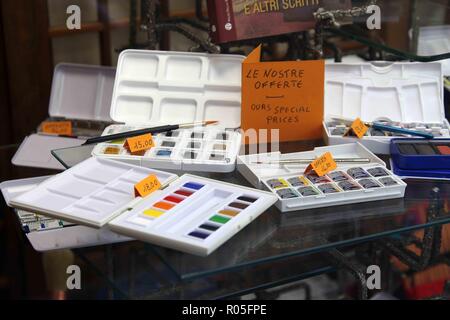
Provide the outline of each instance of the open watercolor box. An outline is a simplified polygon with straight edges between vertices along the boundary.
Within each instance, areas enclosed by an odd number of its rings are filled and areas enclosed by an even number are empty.
[[[109,113],[115,75],[115,68],[109,67],[63,63],[56,66],[54,71],[49,108],[50,118],[44,121],[62,121],[71,120],[73,135],[79,138],[70,138],[43,134],[41,130],[42,122],[37,130],[38,134],[33,134],[25,138],[12,160],[13,165],[63,170],[64,168],[51,154],[51,150],[78,146],[84,142],[83,137],[99,136],[106,126],[112,123]]]
[[[47,251],[61,249],[68,249],[92,246],[133,240],[131,238],[120,235],[111,231],[107,228],[102,228],[98,229],[85,226],[78,225],[58,219],[51,218],[28,211],[14,209],[21,227],[33,248],[37,251]],[[0,189],[7,205],[10,206],[11,199],[35,188],[40,184],[52,176],[39,177],[13,180],[0,183]]]
[[[334,115],[352,119],[360,118],[364,121],[378,121],[404,128],[432,133],[437,137],[450,137],[449,124],[445,117],[442,67],[441,63],[419,63],[399,62],[393,63],[380,62],[376,63],[344,64],[326,64],[324,137],[329,145],[333,145],[354,142],[358,138],[348,137],[342,137],[348,128],[343,122],[330,120]],[[368,133],[361,139],[361,143],[376,154],[389,154],[389,145],[392,138],[401,137],[375,130],[369,129]]]
[[[93,157],[43,182],[31,190],[15,197],[8,202],[15,208],[97,228],[106,227],[120,234],[197,255],[208,255],[276,202],[276,197],[271,193],[186,174],[178,178],[174,174],[115,161]],[[144,198],[134,196],[134,185],[151,174],[156,175],[163,188]]]
[[[387,199],[400,198],[404,196],[406,185],[401,179],[390,172],[383,161],[359,143],[341,145],[316,148],[312,151],[286,154],[282,154],[278,152],[262,154],[244,155],[238,157],[238,170],[253,186],[272,191],[278,198],[276,206],[283,212],[371,201]],[[337,169],[323,177],[319,177],[314,174],[303,174],[308,164],[267,164],[267,162],[275,162],[280,160],[299,159],[313,159],[322,155],[330,151],[334,158],[361,158],[370,159],[370,163],[363,164],[339,163]]]
[[[237,55],[153,51],[143,50],[124,50],[119,57],[110,114],[114,121],[125,123],[125,126],[115,125],[105,128],[104,135],[141,128],[163,125],[196,122],[206,120],[219,120],[218,125],[190,130],[186,129],[158,135],[154,137],[156,146],[149,150],[143,155],[132,155],[123,148],[124,140],[98,144],[93,150],[93,156],[118,160],[146,167],[180,170],[222,172],[234,171],[236,158],[240,148],[241,136],[235,129],[240,128],[241,102],[241,64],[245,57]]]

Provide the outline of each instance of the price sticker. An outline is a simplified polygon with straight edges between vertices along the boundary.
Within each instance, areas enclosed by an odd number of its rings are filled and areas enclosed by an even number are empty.
[[[330,152],[327,152],[320,157],[318,158],[314,161],[306,168],[305,173],[307,173],[313,170],[320,177],[325,175],[331,171],[335,170],[337,167],[337,165]]]
[[[154,146],[154,142],[151,133],[129,138],[125,141],[124,147],[129,150],[129,152],[133,154],[145,151],[153,147]]]
[[[156,176],[157,175],[152,174],[147,177],[136,184],[135,184],[134,188],[135,196],[145,197],[157,190],[161,187],[161,184]]]
[[[72,125],[71,121],[47,121],[42,123],[42,125],[41,129],[43,133],[65,135],[71,136],[72,134]]]
[[[358,118],[352,123],[351,128],[356,135],[359,139],[363,138],[367,131],[368,131],[368,127],[362,122],[360,118]]]

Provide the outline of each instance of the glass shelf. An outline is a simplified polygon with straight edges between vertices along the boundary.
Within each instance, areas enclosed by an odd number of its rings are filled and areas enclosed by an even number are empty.
[[[440,187],[442,199],[450,199],[450,183],[446,182],[422,181],[409,180],[406,195],[404,199],[371,202],[366,203],[286,213],[282,214],[277,209],[273,208],[267,211],[208,257],[199,257],[156,246],[148,245],[149,249],[153,250],[183,279],[190,279],[280,260],[290,257],[307,255],[375,240],[437,225],[450,223],[450,212],[443,212],[439,217],[432,217],[427,212],[430,202],[429,198],[433,188]]]
[[[337,248],[341,250],[387,237],[397,237],[412,231],[450,223],[450,213],[448,207],[438,214],[429,212],[432,190],[437,187],[440,191],[440,197],[448,202],[450,198],[450,181],[426,180],[409,179],[404,199],[371,202],[286,213],[282,214],[274,207],[264,213],[208,257],[199,257],[136,241],[113,245],[76,249],[75,253],[107,280],[112,287],[116,288],[118,298],[128,297],[145,298],[223,298],[237,295],[248,290],[272,285],[276,285],[330,271],[333,269],[324,255],[332,249]],[[210,178],[249,186],[248,182],[236,171],[230,174],[208,173],[196,173]],[[284,143],[280,147],[282,153],[306,150],[322,143]],[[247,278],[252,280],[242,282]],[[142,272],[142,278],[138,275]]]
[[[177,274],[167,265],[161,262],[160,258],[140,242],[129,242],[131,243],[74,250],[76,254],[80,258],[99,274],[103,275],[113,293],[113,298],[124,299],[227,299],[236,297],[259,290],[263,290],[271,288],[327,273],[335,271],[328,258],[319,254],[286,259],[268,264],[264,264],[241,270],[231,270],[226,272],[188,280],[179,278]]]
[[[450,212],[441,212],[439,217],[432,217],[427,213],[433,188],[439,187],[441,199],[450,199],[450,181],[426,180],[415,180],[411,179],[406,181],[408,185],[404,199],[387,200],[283,213],[272,207],[210,255],[206,257],[199,257],[145,243],[146,248],[160,257],[176,274],[181,279],[194,279],[277,261],[287,258],[323,252],[331,249],[353,245],[436,225],[450,223]],[[251,185],[238,171],[228,174],[201,172],[195,172],[195,174],[222,181],[247,186]],[[296,152],[311,149],[315,146],[324,144],[320,141],[316,142],[298,142],[282,143],[279,148],[282,153]],[[64,152],[66,164],[73,162],[70,158],[74,153]],[[390,160],[384,156],[386,163]],[[175,172],[180,175],[184,172]]]

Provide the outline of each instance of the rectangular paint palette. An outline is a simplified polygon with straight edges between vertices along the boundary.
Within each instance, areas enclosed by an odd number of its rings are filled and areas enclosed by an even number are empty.
[[[395,139],[391,141],[391,152],[392,166],[395,172],[402,176],[409,177],[443,178],[447,179],[450,178],[450,139],[435,139],[431,140],[419,139]]]
[[[344,133],[349,129],[348,124],[333,120],[332,117],[342,117],[352,119],[360,118],[364,121],[372,122],[379,121],[401,128],[430,133],[437,138],[448,138],[450,134],[450,126],[445,116],[442,65],[438,62],[434,63],[390,62],[375,62],[354,64],[338,63],[326,64],[325,94],[325,117],[323,125],[325,139],[329,145],[344,144],[358,141],[353,137],[343,137]],[[369,129],[365,137],[359,141],[375,154],[389,154],[389,144],[392,139],[406,136]]]
[[[226,131],[220,128],[212,127],[213,128],[184,129],[171,132],[158,134],[153,136],[155,147],[148,150],[143,154],[137,155],[129,153],[124,146],[125,140],[120,140],[103,143],[98,144],[93,150],[92,154],[96,157],[123,161],[145,167],[192,171],[203,171],[224,172],[233,171],[235,167],[236,158],[240,148],[241,136],[239,132],[228,130]],[[112,125],[106,129],[105,134],[111,134],[125,131],[138,129],[143,127],[132,127],[121,125]]]
[[[186,174],[182,176],[159,194],[151,195],[127,212],[119,216],[109,223],[110,228],[118,233],[127,234],[141,240],[202,256],[209,254],[271,206],[277,200],[271,193],[263,192],[253,189]]]
[[[69,249],[93,246],[128,241],[133,239],[120,235],[111,231],[107,228],[103,228],[97,229],[79,225],[56,218],[53,218],[28,211],[17,209],[12,209],[17,217],[24,234],[32,246],[37,251],[42,252],[61,249]],[[40,177],[12,180],[0,183],[0,189],[7,205],[10,206],[11,199],[31,190],[51,177],[49,176]]]
[[[239,156],[238,161],[238,170],[254,185],[272,192],[278,197],[277,207],[283,212],[345,204],[396,198],[400,198],[404,196],[406,185],[402,180],[387,169],[384,162],[359,143],[316,148],[312,151],[280,155],[279,153]],[[308,159],[317,157],[326,152],[331,152],[334,158],[370,158],[370,163],[364,164],[338,163],[337,169],[322,177],[313,174],[304,174],[307,164],[287,164],[283,165],[269,164],[253,164],[258,161],[264,162],[280,160],[297,159]]]
[[[77,64],[62,63],[55,66],[53,77],[49,107],[49,118],[44,121],[70,121],[72,125],[72,134],[78,138],[70,138],[54,135],[47,135],[42,132],[42,122],[37,129],[38,134],[31,134],[25,138],[12,159],[14,165],[21,166],[54,169],[61,170],[65,169],[51,154],[51,150],[77,146],[83,143],[86,138],[100,135],[108,125],[113,122],[109,114],[116,70],[114,67],[97,66]]]
[[[103,159],[89,158],[72,168],[52,177],[31,190],[11,200],[12,206],[24,210],[39,213],[64,220],[98,228],[103,226],[115,216],[123,212],[135,198],[134,193],[134,185],[151,174],[155,174],[162,185],[166,184],[175,179],[176,175],[160,171],[128,165],[124,163]]]
[[[177,175],[106,159],[91,158],[43,182],[32,189],[13,198],[9,203],[15,208],[48,216],[92,227],[105,227],[121,235],[194,254],[201,255],[209,254],[276,202],[276,197],[271,193],[186,174],[177,179]],[[151,174],[156,174],[163,187],[144,198],[134,196],[134,184]]]
[[[110,111],[111,118],[115,121],[126,125],[115,125],[105,128],[104,135],[141,128],[147,128],[163,125],[188,123],[209,120],[218,120],[218,125],[188,130],[178,130],[174,132],[160,134],[154,137],[157,146],[141,155],[130,155],[122,148],[123,142],[103,143],[96,146],[91,154],[96,157],[109,158],[145,167],[191,171],[230,172],[234,170],[236,159],[241,143],[241,135],[237,130],[240,126],[241,104],[241,67],[244,56],[235,55],[139,50],[124,50],[119,57]]]

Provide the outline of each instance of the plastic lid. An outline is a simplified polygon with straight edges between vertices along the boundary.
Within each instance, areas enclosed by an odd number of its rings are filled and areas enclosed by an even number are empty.
[[[377,62],[373,63],[349,64],[326,64],[325,96],[325,115],[339,115],[349,118],[355,118],[359,117],[365,121],[373,121],[383,119],[388,119],[392,121],[408,123],[442,123],[445,118],[443,99],[443,80],[442,67],[440,63],[396,63]]]
[[[219,120],[222,127],[229,128],[236,128],[240,126],[241,106],[241,66],[245,56],[198,53],[153,51],[144,50],[124,50],[119,57],[110,114],[111,118],[115,121],[130,124],[173,124],[207,120]]]
[[[450,25],[445,25],[441,26],[428,26],[419,28],[418,49],[418,55],[433,55],[444,54],[450,52]],[[445,76],[450,76],[450,59],[438,61],[443,65],[443,72]]]
[[[55,117],[62,117],[70,119],[95,120],[104,121],[112,121],[109,115],[115,75],[115,68],[99,66],[61,63],[56,66],[54,72],[50,99],[49,112],[50,116]]]

